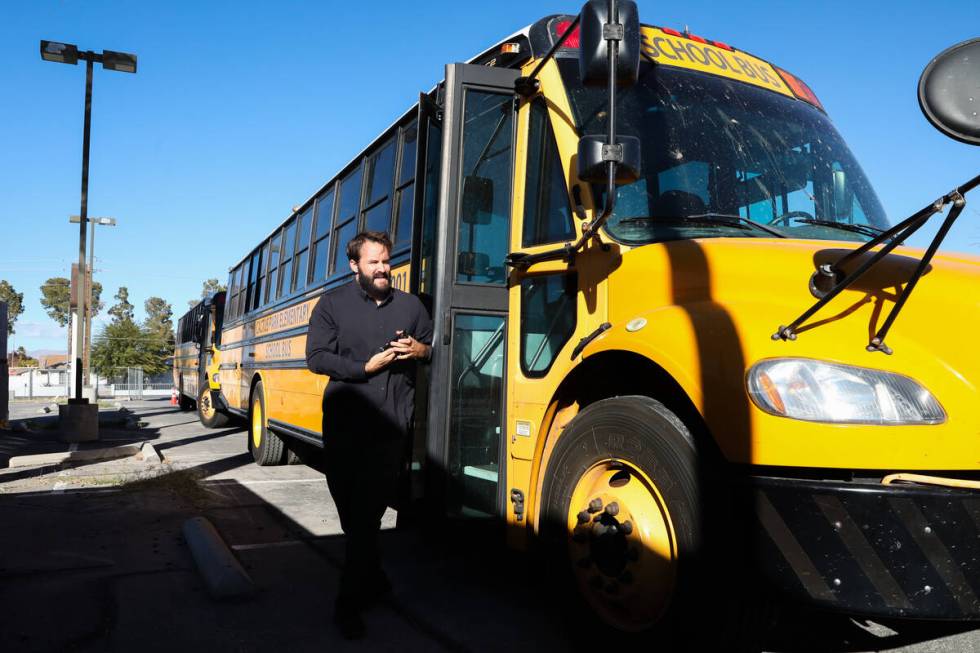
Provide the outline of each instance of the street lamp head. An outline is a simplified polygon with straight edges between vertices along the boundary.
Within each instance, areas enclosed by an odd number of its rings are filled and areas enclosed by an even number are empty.
[[[92,218],[86,218],[87,222],[99,225],[108,226],[116,226],[116,219],[109,217],[94,217]],[[80,216],[76,215],[69,215],[69,223],[78,224],[81,220]]]
[[[76,65],[78,60],[78,50],[76,45],[50,41],[40,40],[40,52],[42,59],[46,61]]]
[[[137,69],[137,56],[134,54],[104,50],[102,54],[103,69],[113,70],[121,72],[136,73]]]

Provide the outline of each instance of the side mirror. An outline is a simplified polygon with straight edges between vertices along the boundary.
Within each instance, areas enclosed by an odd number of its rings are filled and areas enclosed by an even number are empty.
[[[578,145],[577,160],[578,179],[590,183],[604,183],[608,181],[609,171],[608,158],[604,157],[604,152],[610,147],[606,143],[606,136],[588,135],[581,138]],[[641,149],[639,139],[633,136],[617,135],[615,148],[622,148],[622,160],[616,164],[616,183],[620,185],[631,184],[640,177],[640,153]]]
[[[465,224],[490,224],[493,210],[493,180],[476,176],[466,176],[463,181],[463,192],[460,219]]]
[[[832,172],[833,182],[833,216],[835,221],[848,221],[852,216],[854,193],[853,189],[847,184],[846,173],[842,170],[835,170]]]
[[[919,81],[918,96],[921,109],[931,124],[947,136],[968,144],[980,145],[980,57],[980,37],[956,44],[939,54],[925,68]]]
[[[615,73],[617,86],[629,86],[636,82],[639,73],[640,51],[640,26],[636,4],[631,0],[618,0],[614,3],[617,15],[610,17],[610,0],[589,0],[581,10],[579,61],[582,84],[590,86],[604,86],[609,83],[608,39],[610,35],[605,30],[613,31],[618,38],[618,54]]]

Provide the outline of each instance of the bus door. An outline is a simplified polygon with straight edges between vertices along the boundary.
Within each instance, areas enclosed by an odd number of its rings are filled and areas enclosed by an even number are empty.
[[[442,131],[442,146],[433,289],[433,318],[435,325],[427,431],[427,478],[450,515],[495,517],[504,515],[505,460],[501,435],[504,423],[508,287],[504,258],[508,254],[512,196],[515,120],[514,82],[519,71],[471,65],[447,65]]]

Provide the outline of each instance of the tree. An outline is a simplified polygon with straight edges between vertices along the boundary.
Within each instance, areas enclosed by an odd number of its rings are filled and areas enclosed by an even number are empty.
[[[221,284],[217,278],[211,278],[203,282],[200,299],[190,300],[188,302],[189,307],[192,308],[202,299],[206,298],[210,294],[215,292],[226,291],[228,287],[224,284]]]
[[[8,314],[7,334],[11,336],[14,332],[14,325],[18,317],[23,311],[23,293],[17,293],[13,286],[5,280],[0,280],[0,302],[6,302]]]
[[[110,376],[120,368],[141,367],[146,375],[158,374],[168,369],[164,357],[154,350],[154,337],[130,319],[124,316],[105,325],[93,343],[91,358],[92,368],[101,376]]]
[[[55,277],[47,280],[40,288],[42,295],[40,302],[48,315],[60,326],[64,327],[68,325],[70,318],[70,280],[63,277]],[[92,289],[92,299],[91,316],[96,316],[105,305],[101,300],[102,285],[98,282],[93,282]]]
[[[134,306],[128,300],[128,288],[124,286],[119,288],[118,293],[113,297],[118,301],[107,311],[113,318],[113,322],[122,322],[127,321],[132,322],[134,318]]]
[[[145,301],[144,306],[147,316],[144,326],[144,330],[147,334],[148,338],[147,346],[156,357],[162,360],[173,354],[175,345],[174,333],[172,319],[173,312],[170,304],[161,298],[157,297],[151,297]]]
[[[19,346],[16,351],[11,354],[11,367],[39,367],[39,361],[29,356],[23,346]]]

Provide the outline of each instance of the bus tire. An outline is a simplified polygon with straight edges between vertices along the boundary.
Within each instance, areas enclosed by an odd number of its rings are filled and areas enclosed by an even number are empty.
[[[260,380],[256,385],[252,394],[249,416],[248,447],[256,464],[260,466],[271,466],[283,464],[285,449],[282,439],[268,428],[268,420],[265,401],[263,384]]]
[[[178,392],[178,406],[181,411],[191,411],[194,407],[194,400],[186,395],[184,391],[182,383]]]
[[[644,640],[655,632],[659,638],[669,634],[697,608],[698,560],[702,544],[701,507],[698,479],[698,458],[691,432],[675,414],[658,401],[644,396],[623,396],[598,401],[582,410],[564,430],[551,455],[543,485],[540,530],[549,561],[571,604],[569,614],[574,623],[600,624],[599,628],[585,629],[599,643],[618,638]]]
[[[212,402],[211,392],[209,387],[205,386],[200,393],[197,402],[197,408],[200,421],[206,428],[219,428],[225,426],[229,420],[229,415],[215,407]]]

